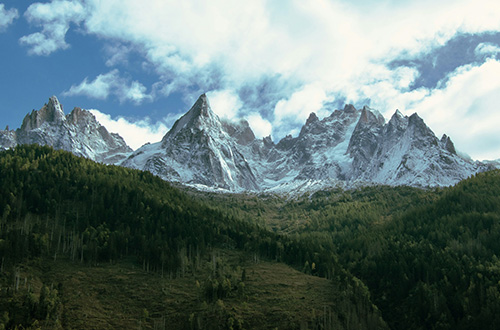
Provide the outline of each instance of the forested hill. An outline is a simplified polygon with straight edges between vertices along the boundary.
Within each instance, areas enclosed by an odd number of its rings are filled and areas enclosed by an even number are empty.
[[[52,278],[65,278],[82,266],[100,269],[105,265],[118,265],[130,259],[144,272],[174,280],[190,278],[192,285],[186,292],[197,286],[197,306],[175,312],[175,316],[170,321],[182,328],[237,329],[256,322],[270,322],[266,326],[278,326],[271,318],[276,314],[287,318],[288,327],[297,328],[302,325],[320,323],[331,328],[348,328],[354,325],[359,328],[384,328],[385,324],[372,304],[366,287],[339,264],[332,250],[318,244],[274,233],[254,223],[252,219],[243,220],[213,206],[197,200],[149,173],[115,166],[108,166],[46,147],[24,145],[0,153],[0,310],[6,311],[0,317],[0,326],[13,327],[17,325],[47,328],[74,327],[79,318],[91,314],[90,310],[79,311],[77,321],[68,316],[77,301],[85,301],[83,297],[72,299],[69,292],[61,296],[64,285],[74,285],[72,277],[57,284]],[[280,309],[272,311],[269,302],[256,301],[253,306],[247,292],[259,292],[260,285],[270,285],[264,282],[250,285],[245,289],[245,278],[259,276],[264,279],[268,275],[256,273],[246,277],[241,267],[252,267],[249,261],[283,262],[301,269],[305,262],[311,264],[308,271],[331,279],[332,291],[330,298],[323,302],[311,303],[299,313]],[[47,279],[44,271],[38,277],[34,275],[45,267],[66,270]],[[239,253],[239,260],[227,264],[220,255]],[[114,291],[115,283],[98,288],[98,293]],[[152,321],[145,317],[140,321],[143,327],[153,327]],[[110,314],[122,312],[120,304],[111,302],[108,308],[119,308]],[[309,282],[304,276],[299,282],[278,284],[286,286]],[[238,308],[224,308],[224,302],[230,303],[232,298]],[[154,307],[166,313],[166,307],[155,301]],[[207,325],[204,321],[216,316],[220,321]],[[307,303],[308,296],[300,298],[295,305]],[[312,285],[308,290],[323,290]],[[290,300],[290,296],[275,299]],[[176,295],[175,301],[183,300]],[[96,284],[91,280],[89,287]]]
[[[372,300],[382,312],[382,316],[392,329],[496,329],[500,323],[500,172],[495,170],[478,174],[451,187],[440,190],[427,191],[410,189],[406,187],[371,187],[348,192],[321,193],[303,206],[308,206],[312,209],[306,214],[312,219],[301,230],[312,238],[325,236],[325,231],[334,240],[340,263],[367,285],[371,293]]]
[[[46,147],[20,146],[0,153],[0,312],[0,326],[38,329],[102,327],[115,328],[162,328],[147,311],[154,311],[172,326],[189,329],[305,328],[326,329],[456,329],[496,329],[500,322],[500,170],[480,173],[450,188],[428,190],[406,187],[373,186],[352,190],[323,191],[291,200],[272,195],[209,194],[181,191],[149,173],[97,163]],[[95,304],[107,305],[108,313],[96,310]],[[79,292],[83,285],[90,293]],[[110,279],[101,283],[101,276]]]
[[[349,243],[351,251],[360,251],[361,257],[350,266],[353,273],[361,277],[370,288],[376,304],[384,311],[384,318],[395,328],[401,329],[418,327],[424,329],[496,329],[500,323],[500,232],[500,172],[496,170],[479,174],[445,190],[437,201],[431,204],[414,208],[374,233],[366,233]]]
[[[3,248],[8,258],[5,263],[41,256],[48,253],[68,255],[73,260],[79,260],[94,264],[112,261],[127,255],[135,256],[151,271],[176,272],[181,265],[181,250],[202,252],[213,244],[243,247],[250,242],[245,238],[253,232],[259,232],[259,228],[228,217],[201,204],[147,172],[136,171],[114,166],[107,166],[61,151],[55,151],[48,147],[22,146],[0,153],[0,208],[2,216],[2,226],[11,236],[7,236]]]
[[[334,251],[341,265],[367,285],[371,294],[371,299],[381,311],[384,319],[392,329],[497,329],[500,319],[500,171],[495,170],[478,174],[452,187],[442,189],[424,190],[402,186],[398,187],[376,186],[350,190],[337,189],[319,192],[293,200],[265,195],[260,196],[210,195],[204,198],[229,206],[234,214],[254,218],[279,232],[288,233],[303,242],[315,242]]]

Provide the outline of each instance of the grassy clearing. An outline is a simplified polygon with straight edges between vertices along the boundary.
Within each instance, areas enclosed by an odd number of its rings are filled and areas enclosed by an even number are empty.
[[[204,294],[203,283],[213,276],[213,270],[210,266],[211,260],[204,260],[196,271],[188,270],[183,277],[172,278],[156,273],[146,272],[132,260],[122,260],[115,264],[103,264],[92,267],[62,259],[57,261],[45,260],[42,265],[29,267],[24,270],[25,276],[35,295],[39,295],[41,284],[58,288],[63,308],[60,324],[65,328],[72,329],[195,329],[199,328],[210,329],[239,329],[291,329],[311,326],[315,323],[326,322],[331,325],[336,324],[341,328],[343,316],[336,313],[339,309],[338,293],[333,283],[325,279],[304,274],[290,267],[280,263],[269,261],[254,262],[253,258],[243,253],[225,250],[219,250],[215,252],[218,262],[223,261],[228,276],[241,277],[244,268],[244,290],[234,286],[227,296],[221,299],[207,300]]]

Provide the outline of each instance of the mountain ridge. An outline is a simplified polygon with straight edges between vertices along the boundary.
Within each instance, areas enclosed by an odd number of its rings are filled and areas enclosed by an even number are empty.
[[[294,187],[320,187],[336,185],[346,187],[375,184],[404,185],[421,187],[454,185],[459,181],[479,172],[485,171],[499,166],[499,164],[475,162],[460,156],[450,138],[444,134],[440,140],[416,113],[406,117],[398,109],[387,123],[379,112],[366,106],[358,110],[351,104],[347,104],[343,110],[336,110],[321,120],[312,112],[297,137],[287,136],[275,143],[269,138],[257,139],[247,122],[232,123],[218,117],[211,108],[207,96],[203,93],[190,110],[175,123],[170,131],[165,134],[160,144],[150,144],[140,148],[121,164],[129,167],[151,171],[165,179],[195,186],[232,191],[285,191]],[[158,166],[150,167],[151,160]],[[194,173],[206,173],[197,177]]]
[[[159,142],[146,144],[133,152],[118,134],[108,132],[104,126],[100,125],[91,113],[76,106],[69,115],[64,114],[62,106],[54,95],[40,110],[28,113],[19,129],[0,131],[0,146],[4,149],[20,144],[34,143],[51,145],[97,161],[148,171],[168,181],[177,182],[203,189],[211,189],[235,192],[252,191],[287,192],[291,190],[316,190],[334,186],[346,188],[375,184],[404,185],[422,187],[449,186],[476,173],[500,167],[499,161],[480,162],[465,158],[458,153],[450,137],[445,134],[439,140],[417,113],[405,117],[398,109],[387,122],[381,113],[366,106],[358,110],[351,104],[346,104],[344,108],[332,111],[330,115],[321,119],[312,112],[296,137],[288,135],[276,143],[269,137],[257,139],[247,121],[232,122],[218,117],[211,107],[207,96],[203,93],[188,111],[179,118]]]

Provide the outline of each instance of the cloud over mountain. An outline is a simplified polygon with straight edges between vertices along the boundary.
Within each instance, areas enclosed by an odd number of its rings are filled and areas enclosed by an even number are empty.
[[[479,68],[496,65],[499,44],[492,42],[477,42],[468,46],[476,57],[470,62],[445,71],[439,66],[434,69],[435,81],[443,81],[439,86],[415,86],[423,73],[415,63],[424,57],[436,62],[436,51],[445,47],[459,35],[479,36],[500,31],[500,3],[492,0],[397,1],[371,2],[329,1],[325,0],[274,2],[256,0],[243,4],[225,0],[193,1],[73,0],[54,0],[46,3],[33,3],[24,14],[26,20],[41,31],[21,36],[20,41],[32,55],[47,55],[70,48],[67,35],[71,29],[86,37],[94,37],[103,42],[104,62],[108,69],[92,78],[79,78],[65,91],[68,96],[83,95],[101,100],[113,96],[121,102],[142,103],[170,97],[174,94],[191,95],[207,92],[220,96],[220,109],[213,108],[235,118],[256,118],[272,125],[272,135],[276,138],[298,131],[303,120],[313,111],[321,113],[325,104],[341,105],[345,102],[361,106],[366,103],[388,115],[398,108],[404,113],[423,112],[436,111],[436,118],[447,117],[460,124],[469,118],[466,114],[477,110],[477,104],[489,108],[496,106],[496,101],[478,90],[478,94],[452,92],[460,81],[451,78],[472,70],[477,80],[490,81],[488,72]],[[443,120],[433,120],[426,116],[435,131],[450,131]],[[479,157],[500,153],[499,147],[491,147],[472,156]],[[469,106],[468,111],[462,111],[443,103],[451,98],[455,103]],[[480,126],[492,120],[487,116],[474,116]],[[477,135],[461,132],[465,139],[475,139]],[[486,130],[493,141],[500,135]],[[131,69],[132,56],[138,65]],[[140,74],[147,74],[149,79],[141,79]],[[456,139],[458,147],[467,146]],[[218,97],[210,97],[216,103]]]
[[[137,81],[131,81],[127,78],[121,77],[118,69],[115,69],[107,73],[99,75],[92,81],[89,82],[86,77],[79,85],[72,85],[69,90],[64,92],[63,95],[69,96],[80,95],[85,95],[92,98],[100,99],[104,99],[113,94],[122,102],[127,100],[139,104],[152,98],[146,92],[146,87]]]

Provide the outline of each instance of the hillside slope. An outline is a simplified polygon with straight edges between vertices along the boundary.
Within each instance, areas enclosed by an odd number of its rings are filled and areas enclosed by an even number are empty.
[[[154,328],[159,314],[178,328],[213,329],[264,328],[299,328],[305,324],[321,323],[331,328],[386,328],[377,309],[371,302],[366,287],[339,265],[331,250],[321,251],[317,243],[300,241],[292,237],[277,235],[256,224],[250,219],[242,220],[189,196],[149,173],[115,166],[106,166],[65,152],[38,146],[20,146],[0,153],[0,310],[5,311],[0,317],[0,325],[49,329],[58,328],[85,328],[84,324],[91,324],[96,328],[137,328],[140,321],[144,328]],[[309,276],[292,269],[284,263],[298,268],[306,273],[327,276],[329,280]],[[193,304],[193,296],[200,300]]]
[[[340,264],[365,283],[370,291],[371,299],[380,310],[384,319],[392,329],[495,329],[500,321],[500,260],[500,171],[495,170],[476,175],[448,188],[427,190],[405,187],[376,186],[350,190],[336,189],[309,194],[292,199],[267,194],[255,195],[230,195],[191,193],[223,208],[228,207],[236,216],[253,218],[274,231],[292,235],[302,242],[315,242],[335,252]]]

